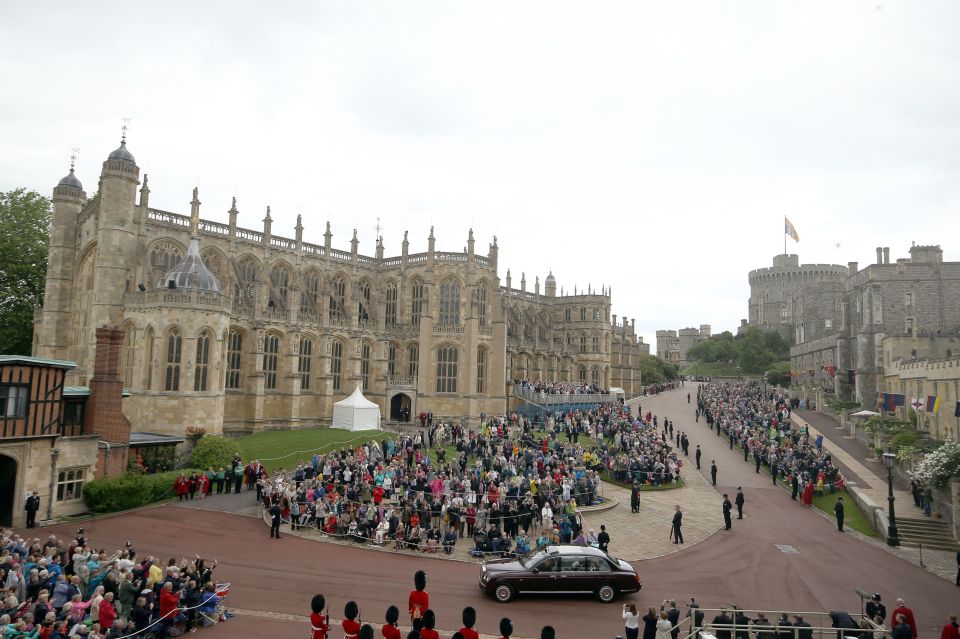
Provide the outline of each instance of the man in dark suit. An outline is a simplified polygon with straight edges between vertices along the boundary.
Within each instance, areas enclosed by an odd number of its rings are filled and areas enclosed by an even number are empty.
[[[278,502],[274,502],[272,506],[270,507],[269,512],[271,516],[270,538],[280,538],[281,510]]]
[[[745,500],[741,487],[738,487],[734,502],[737,508],[738,512],[738,519],[743,519],[743,507]]]
[[[732,505],[729,499],[727,494],[723,494],[723,500],[722,505],[724,522],[725,526],[725,530],[731,530],[732,526],[731,515]]]
[[[26,528],[36,528],[36,514],[40,507],[40,499],[37,491],[33,491],[27,498],[25,503],[26,519]]]
[[[701,460],[702,452],[699,445],[697,445],[695,455],[697,469],[701,469]]]
[[[717,472],[718,470],[716,465],[715,460],[711,460],[711,468],[710,470],[712,485],[716,487]]]
[[[671,532],[674,539],[673,544],[683,544],[683,539],[681,530],[682,522],[682,514],[680,506],[676,504],[675,508],[675,512],[673,516]]]
[[[838,496],[837,502],[835,504],[834,511],[835,511],[837,527],[840,532],[843,532],[844,518],[844,505],[842,496]]]

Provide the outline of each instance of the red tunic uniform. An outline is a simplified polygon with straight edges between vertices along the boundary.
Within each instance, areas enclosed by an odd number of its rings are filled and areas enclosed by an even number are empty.
[[[479,639],[479,633],[473,628],[462,627],[459,632],[463,635],[464,639]]]
[[[401,633],[397,626],[392,624],[384,624],[382,627],[382,635],[384,639],[401,639]]]
[[[354,620],[344,619],[341,624],[344,635],[344,639],[357,639],[361,625],[358,621]]]
[[[310,618],[312,629],[312,639],[326,639],[327,634],[329,631],[329,625],[327,624],[325,615],[317,613],[311,613]]]
[[[416,619],[420,619],[429,607],[429,594],[425,591],[412,590],[409,595],[408,602],[408,607],[411,620]]]
[[[440,639],[439,633],[434,629],[429,629],[424,627],[420,631],[420,639]]]

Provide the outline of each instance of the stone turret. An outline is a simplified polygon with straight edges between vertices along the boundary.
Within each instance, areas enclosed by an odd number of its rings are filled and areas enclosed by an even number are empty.
[[[545,295],[548,297],[556,297],[556,280],[551,270],[545,280]]]

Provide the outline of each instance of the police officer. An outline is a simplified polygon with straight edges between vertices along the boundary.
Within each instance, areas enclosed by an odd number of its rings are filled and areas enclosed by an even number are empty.
[[[723,494],[723,500],[722,505],[725,528],[725,530],[731,530],[732,526],[731,514],[732,506],[727,494]]]

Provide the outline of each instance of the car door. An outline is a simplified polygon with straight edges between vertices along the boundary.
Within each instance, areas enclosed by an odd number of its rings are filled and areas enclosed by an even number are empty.
[[[615,581],[610,565],[605,558],[598,557],[588,557],[586,560],[586,574],[584,578],[585,584],[585,588],[592,592],[602,584],[608,582]]]
[[[546,592],[555,591],[561,575],[560,566],[560,557],[548,557],[539,562],[529,573],[524,576],[523,584],[518,586],[518,590],[537,592]]]
[[[567,592],[582,592],[590,589],[587,584],[586,557],[575,555],[562,557],[561,562],[561,573],[559,583],[556,590]]]

